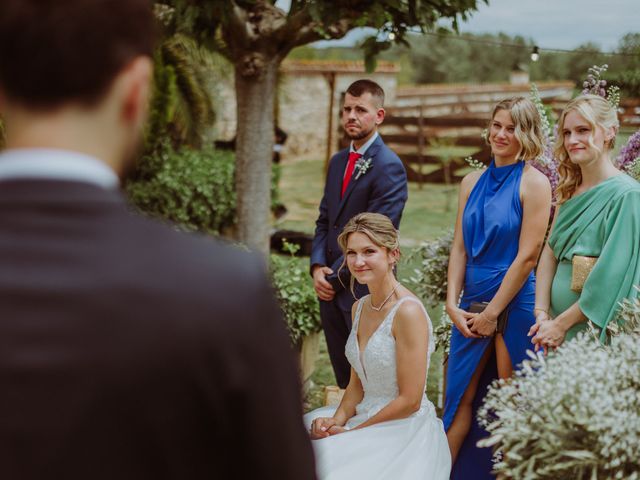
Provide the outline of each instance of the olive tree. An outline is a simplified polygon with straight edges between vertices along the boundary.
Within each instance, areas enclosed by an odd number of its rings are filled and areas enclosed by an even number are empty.
[[[448,19],[452,28],[457,31],[458,21],[466,19],[482,0],[346,0],[342,1],[302,0],[280,1],[270,0],[166,0],[157,2],[158,7],[171,9],[171,21],[177,31],[182,30],[220,52],[232,63],[234,68],[238,120],[236,148],[237,240],[266,252],[268,248],[271,162],[274,126],[274,107],[277,74],[280,64],[293,48],[323,39],[339,39],[356,27],[372,27],[377,30],[377,35],[367,39],[362,44],[368,70],[373,68],[375,55],[393,43],[407,44],[406,35],[411,31],[419,31],[434,27],[439,20]]]

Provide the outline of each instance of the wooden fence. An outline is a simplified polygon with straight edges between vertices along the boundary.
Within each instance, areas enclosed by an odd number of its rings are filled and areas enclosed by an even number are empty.
[[[463,159],[468,155],[486,164],[490,159],[490,149],[480,134],[488,125],[491,110],[497,101],[512,96],[529,95],[530,85],[491,84],[487,85],[434,85],[401,88],[397,91],[394,104],[386,109],[387,115],[380,129],[385,142],[400,155],[407,170],[409,181],[447,183],[460,180],[459,170],[467,166]],[[537,85],[544,103],[550,104],[564,102],[571,98],[574,86],[572,82],[550,82]]]
[[[627,99],[622,99],[620,103],[620,107],[618,110],[618,116],[622,127],[627,127],[640,128],[640,98],[631,98]]]
[[[405,164],[410,182],[445,182],[461,180],[460,170],[467,166],[463,158],[470,156],[486,164],[490,159],[490,149],[481,136],[482,132],[488,125],[491,108],[501,99],[518,95],[529,96],[530,85],[491,84],[487,85],[434,85],[399,88],[394,103],[387,107],[387,115],[380,129],[384,139],[399,155]],[[571,98],[575,84],[571,82],[546,82],[537,84],[543,103],[551,108],[557,116]],[[624,99],[620,104],[619,117],[622,127],[640,128],[640,99]]]

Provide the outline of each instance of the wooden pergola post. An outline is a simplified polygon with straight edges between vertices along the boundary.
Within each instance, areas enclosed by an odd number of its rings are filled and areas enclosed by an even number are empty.
[[[332,136],[333,132],[334,110],[335,85],[336,75],[335,70],[324,74],[329,84],[330,92],[327,134],[326,149],[324,167],[324,174],[327,172],[332,151]]]
[[[419,189],[423,189],[424,177],[424,160],[423,151],[425,146],[424,129],[424,123],[423,100],[421,99],[419,104],[418,127],[418,146],[418,157],[419,179]]]

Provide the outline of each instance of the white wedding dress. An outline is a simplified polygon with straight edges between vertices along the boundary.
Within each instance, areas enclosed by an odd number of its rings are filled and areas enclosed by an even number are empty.
[[[420,409],[409,417],[380,423],[353,431],[349,431],[312,442],[316,458],[316,468],[319,480],[448,480],[452,461],[442,422],[436,415],[433,405],[423,393]],[[361,380],[364,390],[363,400],[356,408],[356,415],[349,419],[346,426],[352,429],[374,415],[398,395],[395,340],[392,334],[393,319],[398,308],[405,301],[414,301],[422,305],[416,298],[406,296],[397,302],[370,338],[364,350],[360,353],[356,334],[365,297],[359,301],[351,332],[346,345],[346,356]],[[331,417],[336,410],[335,406],[316,409],[303,417],[308,430],[313,419],[320,417]],[[427,357],[427,367],[434,348],[434,343],[431,323],[428,319],[429,343]]]

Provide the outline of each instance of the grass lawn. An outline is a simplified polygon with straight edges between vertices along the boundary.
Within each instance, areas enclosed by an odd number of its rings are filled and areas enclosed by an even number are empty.
[[[413,245],[422,240],[436,238],[448,229],[453,227],[456,212],[458,185],[448,186],[440,184],[424,184],[421,188],[412,182],[409,186],[409,198],[405,208],[400,228],[402,244]],[[287,215],[275,223],[277,229],[291,229],[311,233],[314,229],[324,185],[323,161],[319,160],[311,160],[292,163],[283,163],[280,185],[280,197],[288,210]]]
[[[412,248],[424,240],[434,239],[453,227],[456,212],[458,185],[448,186],[437,184],[424,184],[421,188],[415,184],[409,184],[409,198],[405,208],[400,228],[402,251],[404,260],[399,266],[398,276],[401,280],[410,275],[414,267],[407,259]],[[279,229],[291,229],[311,233],[313,232],[324,185],[323,160],[312,160],[293,163],[283,163],[280,190],[281,199],[288,209],[288,214],[274,225]],[[325,385],[336,385],[326,349],[326,345],[323,337],[320,344],[320,353],[304,408],[308,410],[322,405]],[[437,352],[432,358],[428,380],[427,393],[436,406],[439,406],[442,372],[442,358]],[[436,309],[429,312],[434,325],[440,320],[440,310]]]

